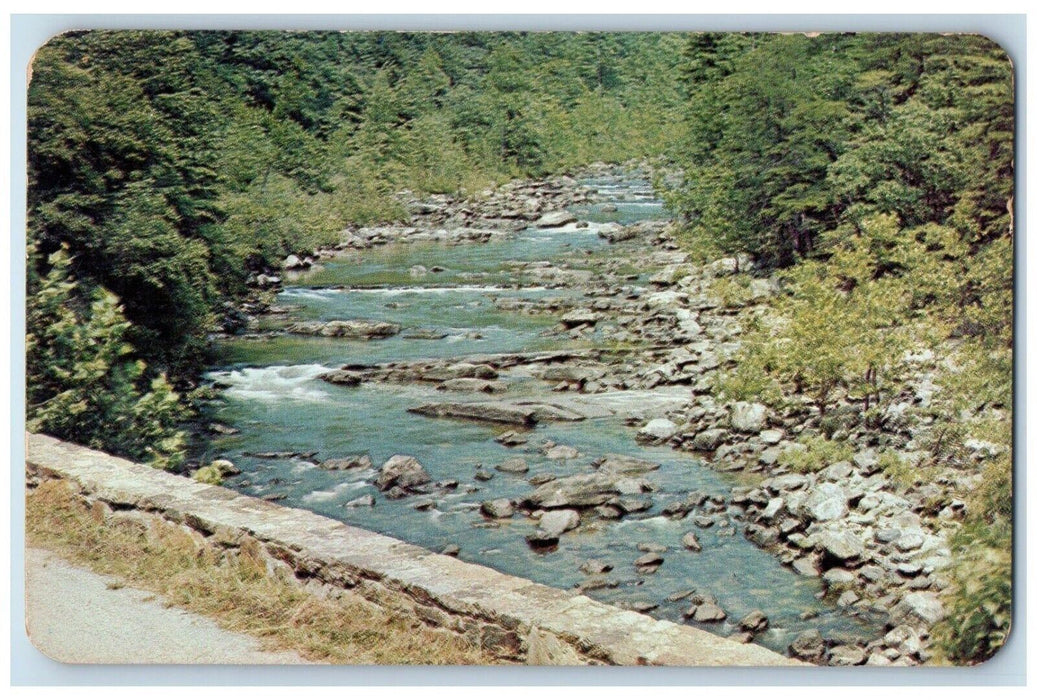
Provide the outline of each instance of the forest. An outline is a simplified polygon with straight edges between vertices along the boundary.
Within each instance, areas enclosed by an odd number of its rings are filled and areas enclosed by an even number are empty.
[[[431,33],[90,31],[65,34],[48,41],[34,59],[28,97],[27,422],[31,429],[173,469],[179,469],[212,332],[235,329],[235,309],[258,274],[276,270],[283,258],[335,242],[344,227],[407,220],[398,193],[476,193],[514,179],[575,172],[592,163],[651,162],[684,247],[705,262],[724,255],[749,254],[759,275],[778,275],[784,290],[769,317],[747,330],[738,364],[720,388],[725,398],[779,401],[789,389],[811,395],[823,415],[841,395],[861,398],[865,419],[880,431],[883,407],[901,391],[902,356],[920,342],[953,348],[954,363],[932,417],[944,426],[937,444],[920,446],[931,462],[967,464],[965,444],[974,439],[1005,447],[987,465],[954,546],[964,562],[981,558],[988,565],[972,570],[963,562],[943,638],[948,660],[984,661],[1003,644],[1011,623],[1014,183],[1015,106],[1012,64],[1002,49],[981,36],[920,34]],[[830,434],[815,447],[822,452],[837,438]]]

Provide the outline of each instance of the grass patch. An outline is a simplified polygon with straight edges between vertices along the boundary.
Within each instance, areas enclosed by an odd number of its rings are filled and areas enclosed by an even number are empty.
[[[131,585],[162,595],[170,604],[211,618],[224,628],[258,637],[267,650],[292,649],[311,661],[339,664],[419,664],[423,665],[496,664],[502,662],[455,634],[428,628],[416,620],[395,616],[348,590],[338,599],[325,599],[267,574],[266,565],[244,547],[235,557],[218,548],[201,544],[199,538],[173,524],[160,522],[148,529],[105,522],[88,508],[63,481],[49,481],[27,494],[26,530],[29,543],[55,552],[96,572],[116,577],[121,585]]]
[[[802,447],[795,447],[790,446],[780,453],[777,461],[779,465],[798,473],[810,473],[817,472],[835,463],[850,460],[853,455],[853,447],[847,443],[835,440],[831,440],[819,435],[813,435],[802,438],[797,444]]]

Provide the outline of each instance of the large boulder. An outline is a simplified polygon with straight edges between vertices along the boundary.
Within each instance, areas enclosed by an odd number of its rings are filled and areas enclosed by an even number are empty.
[[[526,504],[534,508],[564,508],[568,507],[587,508],[604,504],[617,496],[643,493],[651,490],[650,484],[642,479],[598,472],[589,474],[581,474],[559,478],[538,486],[525,500]]]
[[[491,518],[502,519],[510,518],[514,513],[514,509],[510,500],[506,498],[500,498],[482,502],[480,508],[481,512]]]
[[[383,491],[387,491],[394,487],[407,490],[429,483],[431,478],[420,463],[414,457],[405,455],[394,455],[382,465],[375,482],[376,487]]]
[[[609,453],[594,461],[594,463],[600,471],[621,474],[637,474],[655,470],[660,468],[660,463],[629,456]]]
[[[538,228],[557,228],[576,221],[575,215],[565,211],[548,212],[537,219],[534,225]]]
[[[865,544],[859,537],[847,530],[829,530],[819,534],[816,541],[818,547],[827,559],[834,560],[841,563],[861,559],[865,553]]]
[[[943,606],[936,594],[929,592],[912,592],[904,596],[899,604],[895,606],[891,612],[891,620],[896,624],[915,624],[932,625],[941,620],[946,615]]]
[[[678,427],[674,422],[664,418],[658,418],[650,421],[639,430],[636,437],[637,441],[645,443],[654,444],[665,442],[678,432]]]
[[[840,519],[848,513],[848,496],[844,489],[836,483],[823,482],[818,484],[808,492],[807,496],[802,506],[803,513],[815,521],[822,522]]]
[[[293,323],[286,327],[287,332],[295,334],[356,339],[362,339],[383,338],[398,334],[402,328],[397,324],[381,321],[361,319],[348,319],[350,320],[314,321],[301,321]]]
[[[554,510],[545,512],[538,523],[539,530],[545,533],[550,537],[557,537],[566,532],[579,526],[580,522],[580,516],[577,511],[570,509],[565,509],[561,510]]]
[[[760,432],[766,425],[766,407],[760,403],[737,402],[731,406],[730,425],[732,429],[738,432],[756,434]]]

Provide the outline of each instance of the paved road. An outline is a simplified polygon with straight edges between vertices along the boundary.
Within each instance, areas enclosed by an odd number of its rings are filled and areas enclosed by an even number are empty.
[[[127,587],[114,590],[106,588],[111,579],[76,566],[46,550],[27,548],[26,553],[26,624],[30,639],[41,652],[58,661],[69,663],[286,664],[308,663],[295,652],[263,652],[257,639],[224,630],[207,618],[175,608],[168,608],[150,592]]]

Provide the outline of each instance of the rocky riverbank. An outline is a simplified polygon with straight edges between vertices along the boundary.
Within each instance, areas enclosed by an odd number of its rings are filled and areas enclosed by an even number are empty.
[[[517,288],[540,287],[565,293],[532,299],[489,295],[497,311],[558,318],[543,334],[583,344],[575,351],[472,356],[346,365],[319,375],[325,382],[348,386],[377,383],[433,385],[451,398],[410,407],[414,414],[509,425],[518,430],[502,435],[501,444],[530,449],[574,467],[565,475],[534,475],[525,498],[485,498],[477,505],[490,527],[520,516],[536,522],[529,546],[556,547],[562,538],[627,517],[636,518],[653,507],[652,462],[629,455],[585,455],[565,445],[529,444],[529,426],[620,414],[642,442],[687,451],[719,471],[739,475],[738,484],[725,493],[690,492],[666,501],[661,514],[690,524],[682,544],[689,553],[703,550],[696,533],[708,529],[730,536],[740,535],[772,553],[800,576],[821,578],[827,599],[850,615],[883,620],[885,629],[875,638],[826,637],[809,629],[787,647],[792,657],[835,665],[915,665],[929,660],[929,629],[945,615],[939,594],[949,585],[943,572],[950,562],[948,535],[965,510],[961,495],[974,486],[976,473],[946,470],[920,483],[904,475],[933,425],[923,417],[939,387],[940,365],[932,354],[911,355],[913,392],[891,403],[877,426],[865,424],[860,407],[848,398],[824,415],[805,395],[787,395],[779,406],[721,400],[718,388],[740,346],[740,335],[752,318],[771,313],[770,299],[781,293],[781,278],[758,273],[749,258],[724,258],[700,265],[677,244],[675,227],[664,221],[598,225],[597,235],[609,243],[600,251],[578,250],[544,261],[502,261]],[[570,177],[514,184],[464,200],[443,196],[407,200],[410,224],[346,230],[338,246],[285,260],[285,275],[299,274],[357,251],[390,244],[430,243],[474,245],[507,238],[528,227],[579,229],[583,223],[569,209],[595,201],[595,194]],[[256,336],[284,333],[373,340],[399,334],[436,340],[437,330],[347,318],[317,322],[288,321],[291,310],[269,305],[247,309],[268,327]],[[414,508],[431,508],[444,493],[479,491],[480,486],[435,480],[415,458],[398,454],[376,470],[369,461],[361,468],[389,499],[416,497]],[[728,615],[708,591],[675,591],[668,601],[687,603],[686,619],[705,625],[721,623]],[[795,455],[806,452],[805,440],[820,434],[839,437],[840,453],[808,463]],[[646,577],[665,565],[665,548],[646,541],[634,566]],[[587,561],[581,591],[614,585],[607,562]],[[768,627],[766,611],[755,611],[741,619],[732,634],[747,642]],[[525,460],[520,457],[476,471],[474,479],[483,485],[499,473],[524,475]],[[277,288],[283,276],[256,277],[257,288]],[[973,458],[981,462],[995,447],[976,443]],[[435,277],[434,267],[408,270],[414,278]],[[647,599],[630,604],[644,613],[660,603]],[[615,173],[604,165],[596,174]]]

